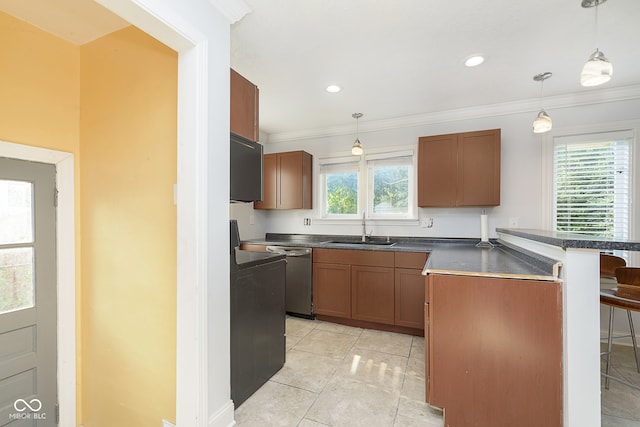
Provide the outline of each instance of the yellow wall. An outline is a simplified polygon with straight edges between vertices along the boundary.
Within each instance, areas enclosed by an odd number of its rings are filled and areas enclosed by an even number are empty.
[[[77,154],[79,146],[79,129],[78,125],[79,103],[79,48],[74,45],[0,12],[0,100],[0,140],[19,143],[70,152]]]
[[[77,409],[78,422],[88,427],[115,426],[159,426],[161,418],[175,421],[176,301],[176,214],[172,192],[176,177],[177,54],[132,26],[81,47],[74,45],[0,12],[0,95],[0,140],[70,152],[75,157],[76,245],[77,366],[78,370]]]
[[[80,134],[82,158],[81,179],[81,202],[83,266],[82,322],[83,388],[82,422],[88,427],[115,426],[158,427],[163,417],[175,422],[176,301],[176,210],[173,204],[173,185],[176,181],[177,99],[177,54],[139,30],[129,27],[81,47],[81,95]]]
[[[79,174],[80,163],[79,118],[79,78],[80,48],[1,12],[0,14],[0,140],[74,153],[75,183],[75,217],[79,218],[80,213]],[[81,354],[79,337],[77,341],[77,415],[80,416],[81,390]],[[80,278],[81,270],[80,224],[77,220],[75,229],[76,269],[76,278]],[[76,280],[76,319],[80,318],[81,282]],[[80,337],[82,324],[76,321],[76,336]]]

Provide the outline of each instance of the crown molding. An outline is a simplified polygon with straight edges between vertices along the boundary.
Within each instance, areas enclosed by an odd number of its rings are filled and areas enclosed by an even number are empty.
[[[401,117],[367,122],[359,124],[360,133],[435,124],[455,121],[494,117],[523,113],[536,112],[540,109],[540,102],[539,98],[511,102],[492,104]],[[617,88],[594,90],[570,94],[546,97],[544,99],[544,106],[546,111],[550,112],[557,109],[624,101],[629,100],[640,99],[640,85],[634,85]],[[346,135],[353,133],[353,125],[343,125],[333,127],[301,130],[269,134],[267,139],[268,143],[274,143]]]
[[[228,20],[231,25],[243,18],[244,16],[252,11],[248,4],[242,0],[208,0],[215,8],[219,10],[222,15]]]

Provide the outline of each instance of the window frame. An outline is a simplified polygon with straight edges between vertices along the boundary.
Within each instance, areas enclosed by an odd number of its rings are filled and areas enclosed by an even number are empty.
[[[322,222],[327,220],[327,223],[361,221],[363,211],[366,211],[366,218],[378,223],[390,222],[395,224],[406,223],[412,224],[418,221],[417,190],[417,145],[399,146],[392,149],[367,149],[364,155],[356,156],[344,153],[317,157],[316,177],[317,187],[317,219]],[[373,177],[369,171],[368,161],[376,160],[382,161],[400,157],[410,157],[409,186],[408,214],[400,215],[394,215],[374,214],[373,209]],[[352,159],[353,163],[357,162],[358,174],[357,214],[328,214],[326,198],[326,181],[325,168],[333,164],[348,163],[348,159]]]
[[[613,221],[612,236],[602,236],[602,233],[586,231],[587,226],[583,224],[582,231],[571,231],[594,236],[608,237],[616,239],[629,239],[632,231],[632,206],[631,202],[633,191],[633,144],[634,138],[632,132],[618,131],[576,135],[558,137],[554,138],[553,144],[552,211],[552,229],[558,231],[558,194],[567,194],[566,187],[558,189],[558,165],[563,160],[558,156],[565,155],[564,159],[575,157],[576,153],[566,149],[562,151],[562,147],[587,148],[593,148],[609,155],[613,164],[611,169],[602,171],[606,173],[610,172],[614,174],[609,178],[613,183],[613,193],[614,199],[610,208],[613,212]],[[578,165],[572,167],[574,173],[589,172],[589,166]],[[589,185],[586,178],[580,185],[584,190],[588,190]],[[597,152],[583,159],[593,161],[597,159]],[[615,190],[621,185],[626,185],[628,191],[621,194],[621,190]],[[616,152],[626,152],[626,156],[621,161]],[[626,174],[626,178],[622,179],[617,175],[620,171]],[[598,203],[583,206],[587,207],[598,208]],[[592,168],[595,173],[596,168]]]
[[[362,183],[360,169],[360,161],[350,157],[342,156],[324,157],[319,160],[317,170],[319,171],[317,176],[318,188],[318,196],[319,218],[327,220],[333,220],[356,219],[360,217],[362,210],[361,199]],[[332,169],[344,169],[346,172],[353,163],[358,177],[356,204],[357,202],[356,213],[352,214],[332,214],[328,213],[327,198],[327,180],[326,171]]]
[[[366,197],[367,217],[372,219],[393,220],[416,219],[417,201],[416,197],[417,179],[415,156],[415,151],[411,150],[401,150],[392,152],[378,153],[369,154],[364,156],[364,164],[367,181],[367,192]],[[404,214],[383,214],[374,212],[374,207],[375,192],[374,183],[376,162],[381,165],[396,163],[398,165],[405,165],[409,166],[408,187],[408,193],[407,212]]]
[[[632,135],[631,148],[631,208],[630,239],[634,241],[640,240],[640,209],[635,201],[640,199],[640,174],[638,170],[640,166],[640,151],[638,147],[638,134],[640,130],[640,120],[626,120],[628,121],[606,122],[591,125],[559,128],[555,128],[551,131],[541,136],[541,152],[542,158],[541,169],[542,199],[540,205],[540,216],[542,220],[541,229],[546,230],[553,230],[553,164],[554,138],[581,135],[626,131]],[[640,265],[640,252],[627,252],[629,265]]]

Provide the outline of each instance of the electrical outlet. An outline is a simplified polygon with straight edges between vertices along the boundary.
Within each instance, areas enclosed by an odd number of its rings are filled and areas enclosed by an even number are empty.
[[[255,220],[254,215],[250,215],[249,219],[249,223],[250,225],[254,225],[255,224]]]
[[[433,226],[433,222],[434,222],[433,218],[421,218],[420,221],[420,226],[423,228],[432,228]]]

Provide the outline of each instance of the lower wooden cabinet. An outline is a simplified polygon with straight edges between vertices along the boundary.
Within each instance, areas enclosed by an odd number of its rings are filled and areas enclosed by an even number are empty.
[[[414,333],[424,329],[423,307],[425,299],[425,277],[421,275],[428,253],[327,249],[314,249],[313,294],[314,312],[318,315],[369,323],[364,327],[373,327],[386,325],[396,331]]]
[[[422,271],[417,269],[395,268],[395,306],[394,321],[396,325],[424,329],[424,325],[423,304],[425,300],[425,276],[422,275]]]
[[[351,267],[351,296],[352,318],[355,319],[393,325],[395,320],[394,315],[394,269],[387,267],[361,266],[355,265]]]
[[[315,314],[351,319],[351,265],[324,263],[313,263],[313,301]]]

